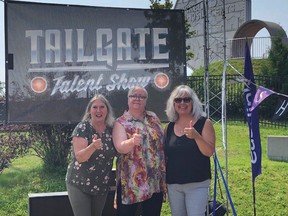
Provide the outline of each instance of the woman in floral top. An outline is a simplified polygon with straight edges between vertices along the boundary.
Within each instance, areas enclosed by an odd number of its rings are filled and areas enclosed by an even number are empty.
[[[148,95],[144,87],[136,86],[130,89],[128,93],[128,104],[129,110],[116,120],[113,130],[113,139],[116,150],[120,153],[117,159],[116,177],[117,179],[117,216],[134,216],[140,204],[143,216],[160,216],[163,198],[166,191],[165,180],[165,167],[163,141],[163,131],[160,120],[155,113],[145,110],[146,103]]]
[[[72,146],[73,158],[68,167],[66,177],[66,183],[69,199],[75,216],[101,216],[106,200],[108,193],[108,183],[116,151],[112,141],[112,126],[114,122],[113,112],[111,106],[107,100],[103,95],[97,95],[92,98],[87,106],[83,119],[75,128],[72,134]]]

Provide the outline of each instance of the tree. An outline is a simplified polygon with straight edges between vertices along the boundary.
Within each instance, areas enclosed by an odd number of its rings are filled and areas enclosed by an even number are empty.
[[[173,5],[172,1],[168,0],[165,0],[164,4],[160,4],[161,0],[150,0],[151,3],[150,8],[153,9],[172,9]],[[191,26],[186,17],[185,18],[185,38],[188,39],[193,37],[196,33],[195,31],[191,31],[190,28]],[[194,56],[194,55],[190,50],[191,47],[190,46],[186,46],[186,61],[187,61],[191,60]]]
[[[272,38],[272,44],[271,49],[269,52],[269,59],[271,63],[272,69],[273,71],[271,72],[275,74],[272,75],[284,76],[288,74],[288,48],[287,44],[284,44],[285,39],[283,34],[280,34],[274,38]]]
[[[150,8],[153,9],[172,9],[173,5],[172,1],[168,0],[165,0],[165,3],[163,4],[159,3],[162,1],[160,0],[150,0],[151,4]]]
[[[284,77],[288,78],[288,49],[287,40],[283,33],[279,33],[276,37],[272,38],[272,43],[267,63],[262,66],[260,74],[262,75],[279,77],[281,81],[281,87],[278,88],[280,89],[272,89],[284,93],[288,91],[288,81]]]

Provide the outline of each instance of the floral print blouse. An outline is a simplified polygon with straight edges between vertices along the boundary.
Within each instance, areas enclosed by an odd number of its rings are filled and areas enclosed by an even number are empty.
[[[68,167],[67,171],[66,178],[67,183],[71,184],[77,187],[82,190],[82,191],[93,195],[98,194],[100,195],[105,193],[109,190],[108,183],[113,164],[113,160],[116,153],[112,140],[112,128],[108,127],[106,129],[102,134],[98,134],[92,126],[89,121],[81,122],[77,125],[72,133],[72,137],[82,137],[88,140],[88,144],[92,143],[92,136],[97,133],[97,137],[101,137],[103,145],[103,149],[96,150],[86,162],[80,163],[76,160],[75,155],[72,148],[72,160]]]
[[[135,146],[132,151],[126,154],[119,154],[117,160],[116,174],[117,184],[121,183],[121,198],[123,204],[131,204],[144,201],[152,197],[153,193],[166,192],[165,177],[165,164],[164,157],[163,134],[163,130],[159,119],[154,112],[146,111],[144,114],[144,120],[142,121],[133,118],[129,112],[124,113],[123,115],[116,120],[122,125],[123,125],[126,131],[128,140],[136,132],[136,128],[140,128],[140,133],[143,137],[143,143],[139,146]]]

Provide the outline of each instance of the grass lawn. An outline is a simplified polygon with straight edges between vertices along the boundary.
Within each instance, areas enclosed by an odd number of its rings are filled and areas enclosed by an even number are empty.
[[[45,172],[42,167],[42,161],[29,153],[26,157],[15,159],[10,167],[0,174],[0,216],[28,216],[28,193],[47,192],[66,191],[64,179],[65,175],[65,171],[60,171],[49,173]],[[236,124],[230,123],[227,127],[227,146],[228,182],[229,190],[238,216],[253,216],[253,204],[251,174],[250,147],[249,141],[248,128],[245,124]],[[256,190],[256,207],[257,215],[266,216],[286,216],[288,211],[288,162],[268,161],[266,150],[266,140],[268,135],[288,135],[287,129],[281,128],[270,128],[261,126],[260,130],[262,146],[262,174],[256,178],[255,184]],[[217,155],[221,165],[223,173],[226,174],[226,163],[225,152],[222,145],[221,125],[215,124],[217,139],[216,147],[217,149]],[[171,216],[168,202],[165,202],[162,211],[163,216]],[[220,187],[225,199],[226,195],[222,181],[220,181]],[[220,197],[220,191],[218,186],[217,198]],[[212,193],[214,188],[211,188]],[[234,215],[230,212],[229,215]]]

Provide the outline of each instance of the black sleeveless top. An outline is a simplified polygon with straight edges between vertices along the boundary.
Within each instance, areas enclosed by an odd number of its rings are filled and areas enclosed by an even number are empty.
[[[195,140],[188,138],[184,135],[180,137],[176,136],[174,132],[174,122],[170,122],[167,129],[166,134],[165,144],[166,166],[166,183],[171,184],[182,184],[196,182],[200,182],[211,178],[211,174],[210,157],[205,156],[201,153]],[[206,117],[202,117],[194,124],[194,128],[201,134],[206,121]]]

